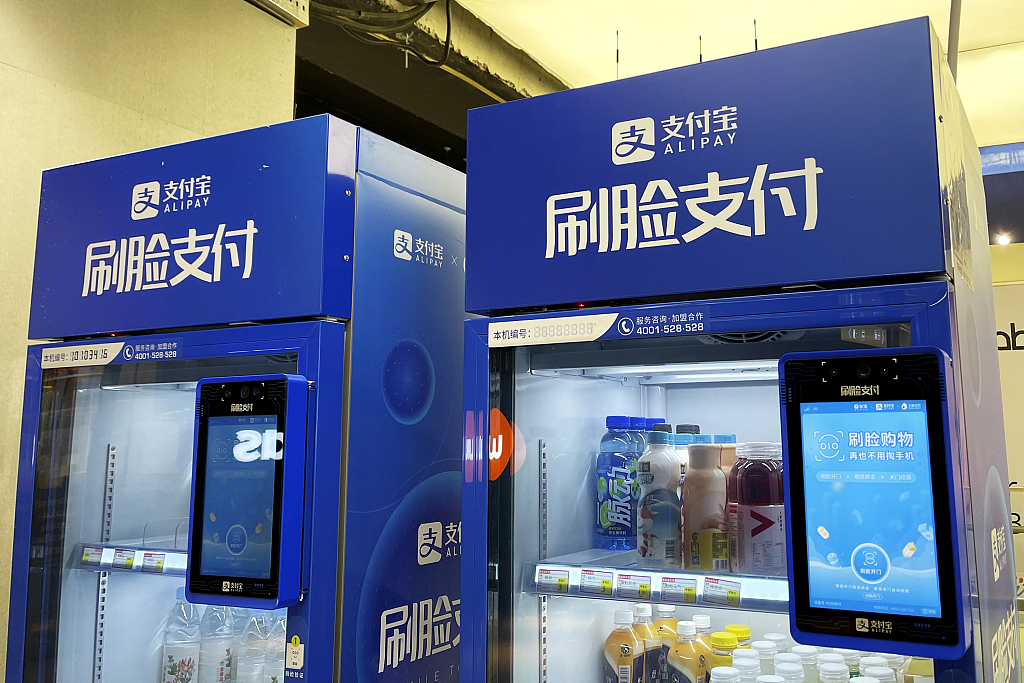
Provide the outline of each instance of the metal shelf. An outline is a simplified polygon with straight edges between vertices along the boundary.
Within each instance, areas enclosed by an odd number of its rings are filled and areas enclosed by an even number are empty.
[[[73,568],[103,572],[133,572],[147,574],[159,574],[185,577],[187,565],[187,555],[184,551],[111,544],[85,544],[81,543],[76,545],[71,562]]]
[[[789,611],[788,582],[786,578],[757,577],[727,573],[711,574],[677,570],[653,570],[636,567],[636,551],[613,554],[598,549],[527,564],[523,590],[541,596],[561,596],[591,599],[623,600],[698,606],[721,609],[782,613]]]

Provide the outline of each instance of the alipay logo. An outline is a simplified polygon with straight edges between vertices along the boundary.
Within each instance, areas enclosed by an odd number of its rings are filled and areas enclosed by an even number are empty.
[[[396,229],[394,232],[394,257],[408,261],[412,260],[413,248],[413,238],[411,233]]]
[[[421,565],[432,564],[437,562],[442,558],[443,527],[440,522],[431,522],[419,525],[417,535],[417,562]]]
[[[139,184],[135,185],[132,191],[131,208],[131,216],[132,220],[139,220],[151,218],[157,216],[160,211],[160,197],[161,187],[158,181]]]
[[[612,160],[615,165],[622,165],[651,160],[655,155],[655,121],[650,117],[618,122],[612,126],[611,134],[612,138]]]

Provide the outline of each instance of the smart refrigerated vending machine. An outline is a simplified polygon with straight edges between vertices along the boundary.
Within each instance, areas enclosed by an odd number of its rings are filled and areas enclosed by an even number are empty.
[[[935,33],[923,18],[471,111],[469,121],[467,310],[491,317],[466,323],[463,591],[462,677],[472,683],[625,681],[664,676],[673,654],[642,674],[643,647],[617,622],[650,614],[666,625],[707,614],[723,657],[736,640],[827,643],[823,627],[790,615],[795,567],[787,565],[780,403],[779,360],[786,353],[828,352],[846,356],[924,346],[949,358],[950,466],[935,467],[959,495],[937,503],[917,468],[922,435],[914,447],[904,429],[817,430],[823,452],[844,454],[840,480],[820,481],[806,551],[832,581],[815,595],[855,601],[862,614],[835,647],[924,658],[913,662],[939,681],[1019,682],[1017,613],[984,199],[979,154]],[[915,614],[948,630],[908,646]],[[874,382],[861,381],[847,395],[874,409]],[[887,575],[872,545],[887,548],[898,540]],[[939,570],[939,579],[906,583],[894,579]],[[960,558],[964,575],[927,558]]]
[[[234,664],[234,683],[290,680],[392,682],[417,679],[456,681],[460,635],[459,575],[460,339],[464,315],[464,175],[342,121],[322,116],[45,171],[43,178],[30,326],[29,348],[17,498],[6,681],[50,682],[222,681]],[[215,615],[230,605],[233,624],[195,623],[196,613]],[[177,623],[174,648],[163,649],[168,621]]]

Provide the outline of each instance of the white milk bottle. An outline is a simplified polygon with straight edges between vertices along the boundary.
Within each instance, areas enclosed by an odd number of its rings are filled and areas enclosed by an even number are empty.
[[[184,586],[177,588],[176,602],[169,615],[165,632],[161,665],[162,683],[174,683],[180,680],[191,680],[195,675],[200,659],[200,619],[198,609],[186,600]]]
[[[681,566],[681,549],[680,544],[681,515],[678,488],[680,472],[680,463],[671,441],[670,427],[666,424],[658,424],[646,435],[650,446],[637,463],[637,480],[640,486],[640,500],[637,511],[637,544],[638,566],[646,568],[675,569]]]

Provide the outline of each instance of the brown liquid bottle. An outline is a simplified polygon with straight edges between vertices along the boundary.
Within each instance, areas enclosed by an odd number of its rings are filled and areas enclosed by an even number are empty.
[[[629,610],[616,610],[615,615],[615,628],[606,640],[603,655],[603,683],[643,683],[645,644],[637,636],[633,629],[633,613]]]
[[[737,506],[735,540],[737,547],[735,554],[739,573],[767,576],[786,576],[786,564],[784,509],[784,495],[781,476],[782,464],[777,447],[772,443],[751,442],[743,444],[740,450],[741,458],[734,467],[730,481],[735,480]]]

